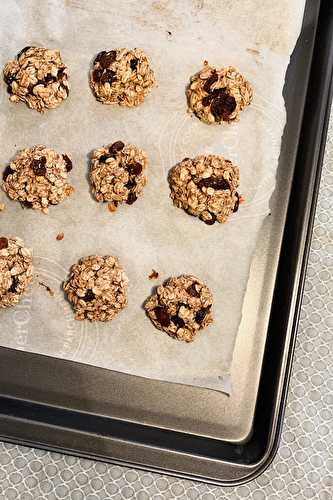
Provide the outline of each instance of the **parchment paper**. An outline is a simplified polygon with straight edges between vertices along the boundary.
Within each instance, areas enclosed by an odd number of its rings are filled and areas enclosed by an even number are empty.
[[[40,115],[24,106],[9,103],[3,83],[1,88],[0,123],[2,138],[0,161],[4,168],[19,149],[41,143],[72,155],[74,166],[71,177],[77,193],[62,204],[51,208],[48,216],[32,210],[23,210],[20,204],[9,200],[1,193],[0,200],[6,203],[6,210],[0,214],[1,234],[21,236],[34,250],[36,276],[34,285],[21,303],[14,309],[0,311],[1,326],[0,345],[78,361],[140,376],[230,391],[228,376],[253,254],[259,229],[269,210],[269,199],[274,188],[281,138],[286,118],[282,92],[286,69],[300,29],[305,0],[247,0],[161,0],[93,1],[85,0],[21,1],[7,0],[1,3],[1,66],[27,44],[60,48],[70,69],[72,90],[68,100],[59,108]],[[192,157],[201,153],[220,153],[240,166],[241,177],[240,191],[247,201],[226,225],[208,226],[171,205],[167,180],[168,170],[185,156]],[[142,305],[154,285],[147,277],[154,267],[160,274],[159,283],[173,275],[192,273],[205,281],[215,294],[214,324],[190,344],[175,341],[154,328],[143,312]],[[84,255],[110,253],[119,257],[130,279],[128,308],[109,324],[96,324],[74,321],[71,307],[65,300],[61,287],[71,265]],[[99,204],[91,197],[87,181],[88,155],[93,148],[116,140],[134,143],[145,149],[150,159],[149,181],[142,198],[131,207],[123,206],[114,214],[109,213],[105,204]],[[101,50],[122,47],[143,47],[151,58],[158,84],[142,106],[132,109],[105,106],[95,100],[88,86],[88,70],[94,55]],[[191,75],[200,69],[204,58],[214,65],[237,65],[254,87],[254,102],[243,114],[239,123],[223,126],[208,126],[186,113],[185,87]],[[38,281],[46,283],[55,290],[55,297],[51,297]],[[56,241],[56,235],[64,231],[64,241]]]

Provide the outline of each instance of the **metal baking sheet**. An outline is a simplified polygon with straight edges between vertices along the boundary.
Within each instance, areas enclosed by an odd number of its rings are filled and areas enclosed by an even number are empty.
[[[219,484],[234,484],[250,479],[267,465],[276,448],[286,395],[315,203],[327,121],[333,56],[332,52],[333,12],[330,3],[308,0],[302,31],[289,68],[285,89],[288,117],[281,154],[277,191],[271,207],[274,223],[262,228],[262,244],[258,247],[250,284],[250,293],[235,351],[233,368],[239,375],[235,394],[228,398],[213,391],[145,380],[67,361],[6,349],[0,349],[1,408],[0,433],[3,439],[65,451],[72,453],[198,479]]]
[[[226,2],[183,0],[157,0],[128,0],[122,3],[97,1],[92,6],[89,0],[75,0],[62,8],[62,0],[57,0],[48,15],[35,16],[40,0],[33,0],[29,6],[9,0],[4,17],[6,26],[19,6],[18,31],[11,38],[3,37],[2,63],[23,45],[41,43],[59,47],[69,66],[72,89],[69,97],[59,109],[42,115],[34,114],[24,106],[13,106],[4,95],[0,111],[0,127],[7,129],[8,137],[1,150],[0,159],[5,164],[19,148],[42,142],[70,155],[74,166],[70,176],[76,192],[59,206],[51,208],[47,217],[35,210],[22,211],[20,205],[0,196],[7,205],[0,222],[2,234],[17,234],[33,249],[36,278],[18,307],[1,311],[0,345],[84,363],[138,376],[231,392],[229,372],[253,257],[262,223],[267,217],[271,195],[274,189],[281,141],[286,115],[282,91],[289,58],[300,32],[305,0],[294,0],[294,8],[290,9],[289,0],[281,0],[278,9],[284,25],[269,4],[261,5],[261,0],[236,0],[227,8]],[[223,154],[239,166],[241,179],[239,191],[245,198],[245,202],[227,224],[210,227],[172,206],[167,180],[168,170],[182,158],[203,153]],[[151,292],[152,286],[180,273],[197,275],[210,287],[214,298],[214,323],[191,343],[177,342],[157,331],[142,311],[141,305]],[[151,59],[158,85],[141,106],[136,109],[100,105],[89,90],[86,73],[93,55],[110,44],[109,25],[111,21],[117,37],[112,39],[112,44],[143,47]],[[71,265],[84,255],[117,255],[129,278],[128,307],[111,322],[74,321],[70,304],[65,300],[62,285]],[[97,203],[90,194],[86,178],[87,154],[96,147],[119,139],[137,144],[146,151],[149,159],[148,182],[143,195],[131,208],[122,206],[112,215],[104,203]],[[208,126],[186,112],[185,86],[190,75],[196,72],[206,58],[212,64],[236,64],[254,87],[253,101],[237,123],[221,126]],[[245,23],[234,29],[239,15],[251,17],[256,27],[265,19],[264,29],[249,29]],[[159,270],[159,280],[153,283],[147,278],[152,268]],[[74,30],[61,23],[64,13],[73,20]],[[53,299],[39,284],[41,280],[55,291]],[[85,32],[84,43],[76,47],[77,32]],[[29,320],[20,329],[20,317],[29,315]],[[63,230],[66,238],[60,243],[55,236]],[[23,22],[30,11],[33,17],[29,23]],[[85,29],[100,24],[99,31]],[[276,222],[272,217],[269,222],[272,228]]]

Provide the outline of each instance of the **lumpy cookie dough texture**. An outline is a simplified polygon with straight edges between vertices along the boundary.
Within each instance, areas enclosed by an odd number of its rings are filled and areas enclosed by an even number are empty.
[[[99,256],[95,255],[80,259],[78,263],[72,266],[69,279],[64,283],[63,287],[66,294],[75,311],[75,320],[81,320],[87,319],[91,321],[110,321],[123,309],[127,306],[127,293],[128,279],[117,258],[113,256]]]
[[[136,48],[132,50],[124,48],[118,48],[110,51],[102,51],[96,56],[90,76],[90,85],[97,100],[105,104],[117,104],[124,106],[132,107],[141,104],[152,89],[155,84],[155,77],[149,61],[143,50]]]
[[[19,52],[14,60],[8,62],[4,68],[4,78],[11,101],[16,102],[23,101],[30,108],[42,112],[58,106],[67,98],[69,91],[68,70],[61,57],[60,51],[56,49],[52,49],[32,47],[26,47]]]
[[[147,181],[145,173],[148,163],[148,159],[146,153],[141,149],[134,145],[130,144],[125,145],[122,141],[117,141],[112,144],[107,145],[93,151],[90,163],[90,171],[89,175],[93,193],[97,201],[111,202],[114,211],[117,207],[119,203],[126,203],[130,205],[134,203],[142,191]]]
[[[8,237],[0,236],[0,308],[5,308],[16,305],[20,300],[32,279],[33,266],[32,263],[32,251],[24,246],[24,242],[20,238],[14,237]]]
[[[31,208],[38,209],[47,214],[49,205],[57,205],[73,193],[74,189],[68,182],[68,173],[72,168],[72,162],[68,155],[59,153],[42,145],[37,145],[33,147],[25,149],[19,152],[13,161],[5,169],[3,173],[3,178],[2,187],[11,199],[19,201],[27,208]]]
[[[178,277],[173,277],[167,280],[164,285],[158,286],[155,294],[148,299],[145,305],[146,312],[155,327],[165,332],[170,336],[182,341],[189,342],[193,341],[198,331],[208,326],[213,320],[211,309],[213,302],[212,294],[208,287],[200,280],[194,276],[190,275],[182,275]]]
[[[175,206],[183,209],[188,213],[199,218],[208,225],[213,225],[215,222],[224,223],[233,212],[237,212],[239,207],[240,197],[237,191],[239,183],[239,168],[220,155],[200,155],[193,159],[186,158],[176,165],[171,171],[169,177],[169,182],[171,193],[170,195]]]
[[[189,108],[200,120],[208,124],[237,121],[239,119],[241,111],[251,103],[252,99],[252,89],[249,83],[236,68],[230,66],[225,68],[216,69],[205,62],[203,69],[192,77],[187,91],[187,95]]]

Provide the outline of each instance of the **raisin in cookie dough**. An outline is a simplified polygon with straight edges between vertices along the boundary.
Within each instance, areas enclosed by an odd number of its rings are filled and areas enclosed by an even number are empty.
[[[19,52],[14,60],[8,62],[4,68],[4,78],[11,101],[16,103],[20,101],[24,102],[30,108],[42,112],[60,105],[67,97],[69,93],[68,70],[61,57],[60,51],[56,49],[52,49],[32,47],[26,47]]]
[[[56,205],[60,203],[74,192],[74,188],[68,183],[68,173],[72,168],[72,162],[66,154],[61,154],[42,145],[37,145],[33,147],[25,149],[19,152],[13,161],[5,169],[3,173],[3,180],[2,185],[3,189],[11,199],[19,201],[26,207],[40,210],[47,214],[49,205]]]
[[[33,265],[32,264],[32,253],[31,249],[26,248],[23,241],[19,238],[15,237],[8,237],[0,236],[0,308],[5,308],[13,306],[17,304],[26,290],[29,284],[32,280]]]
[[[192,77],[187,91],[187,95],[189,108],[200,120],[208,124],[237,121],[239,119],[241,111],[251,103],[252,99],[252,89],[249,83],[235,67],[229,67],[217,69],[211,66],[205,61],[203,69]]]
[[[208,225],[213,225],[215,222],[222,223],[226,222],[230,214],[238,211],[239,204],[242,199],[237,191],[239,183],[239,168],[220,155],[200,155],[193,159],[186,158],[171,169],[169,176],[169,182],[171,193],[170,195],[175,206],[184,210],[191,215],[198,217]]]
[[[90,170],[89,175],[92,191],[97,201],[111,202],[110,203],[115,211],[119,203],[133,204],[141,193],[147,181],[145,171],[148,165],[148,159],[146,153],[141,149],[134,145],[130,144],[125,145],[122,141],[118,141],[93,151],[90,163]]]
[[[110,51],[102,51],[96,56],[90,76],[90,85],[97,100],[105,104],[116,104],[131,107],[141,104],[145,98],[151,91],[155,84],[155,77],[149,61],[143,50],[136,48],[132,50],[124,48],[118,48]]]
[[[117,258],[113,256],[99,256],[95,255],[80,259],[78,263],[72,266],[69,279],[64,283],[63,287],[69,301],[72,305],[75,313],[75,320],[81,320],[87,319],[91,321],[110,321],[123,309],[127,306],[127,293],[128,279]]]
[[[148,299],[145,305],[146,312],[155,327],[165,332],[170,336],[182,341],[189,342],[193,341],[198,331],[208,326],[213,320],[211,309],[213,302],[212,293],[204,283],[194,276],[190,275],[182,275],[178,277],[173,277],[167,280],[164,285],[158,286],[155,294]]]

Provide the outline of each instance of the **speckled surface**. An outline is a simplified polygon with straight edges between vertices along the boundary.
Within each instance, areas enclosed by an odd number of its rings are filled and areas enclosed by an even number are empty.
[[[333,127],[332,112],[322,178],[306,282],[285,420],[280,447],[274,462],[260,477],[248,484],[234,488],[222,488],[160,475],[124,468],[30,448],[0,443],[0,500],[70,499],[75,500],[130,499],[146,500],[153,499],[226,499],[281,500],[286,499],[301,500],[308,499],[331,500],[333,496],[333,367],[332,359],[333,341],[332,335],[333,321],[333,228],[332,218],[333,206]]]

